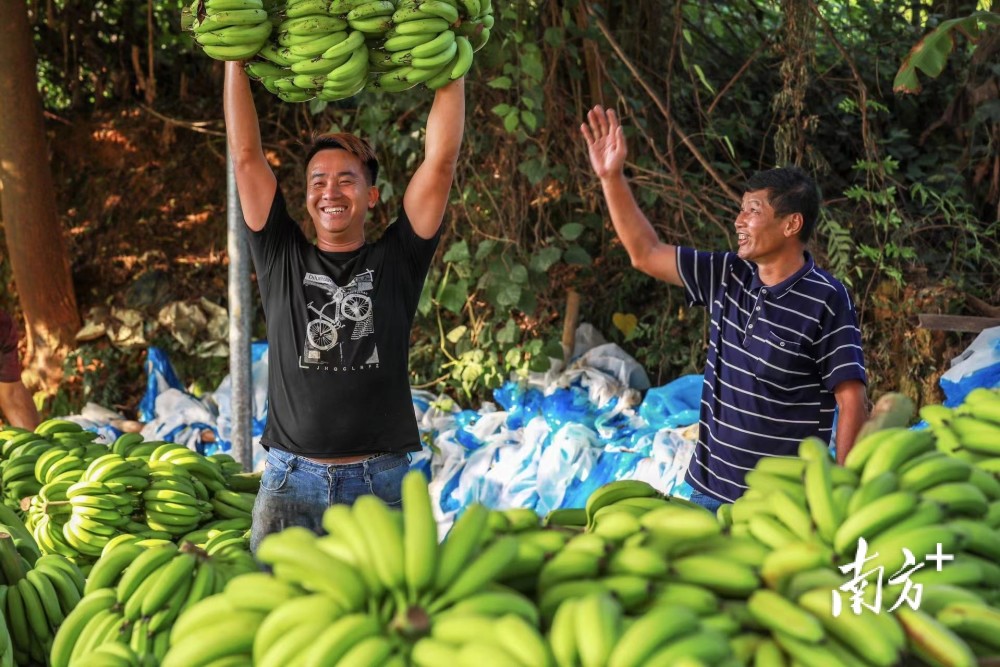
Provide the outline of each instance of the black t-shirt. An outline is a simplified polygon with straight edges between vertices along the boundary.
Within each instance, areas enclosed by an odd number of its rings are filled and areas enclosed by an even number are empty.
[[[289,214],[279,186],[264,229],[248,235],[266,320],[269,346],[268,414],[261,444],[298,455],[321,458],[383,452],[419,451],[420,445],[408,381],[409,336],[421,289],[440,237],[424,240],[415,233],[401,205],[397,221],[389,226],[380,239],[351,252],[324,252],[310,242]]]

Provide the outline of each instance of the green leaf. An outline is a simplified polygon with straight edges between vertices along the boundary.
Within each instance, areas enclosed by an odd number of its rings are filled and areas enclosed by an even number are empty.
[[[526,288],[522,290],[521,296],[516,306],[518,310],[527,313],[531,313],[535,311],[537,307],[537,297],[531,286],[526,286]]]
[[[513,109],[505,116],[503,121],[504,127],[507,132],[513,132],[519,127],[519,113],[517,109]]]
[[[573,241],[579,238],[585,230],[585,227],[579,223],[567,223],[562,226],[559,231],[560,235],[567,241]]]
[[[508,90],[512,87],[513,83],[510,77],[506,76],[500,76],[491,80],[487,83],[488,87],[497,89]],[[500,115],[504,114],[500,112],[496,112]],[[501,107],[505,105],[497,105]]]
[[[545,30],[543,38],[546,43],[554,47],[560,47],[564,41],[564,36],[562,28],[550,27]]]
[[[512,108],[509,104],[502,103],[495,106],[490,110],[497,115],[503,117],[509,114]]]
[[[519,329],[516,323],[513,319],[508,319],[504,326],[496,334],[496,342],[503,344],[512,344],[516,342],[519,333]]]
[[[527,126],[530,131],[534,131],[537,127],[537,119],[534,113],[530,111],[526,110],[521,110],[520,115],[521,121]]]
[[[417,308],[419,313],[424,316],[429,315],[433,307],[433,300],[431,294],[431,281],[427,280],[424,284],[419,298]]]
[[[532,270],[541,273],[547,272],[549,268],[559,260],[562,254],[560,249],[556,247],[550,246],[541,249],[533,254],[530,260],[530,266]]]
[[[521,264],[515,264],[510,270],[509,277],[512,282],[523,285],[528,281],[528,272],[526,267]]]
[[[716,92],[713,86],[709,82],[706,77],[701,67],[696,63],[692,67],[702,84],[708,91],[714,95]]]
[[[446,339],[453,344],[457,343],[460,339],[464,336],[468,329],[465,325],[460,325],[449,331],[446,335]]]
[[[311,115],[317,115],[323,112],[327,108],[328,102],[326,101],[315,98],[309,101],[309,111]]]
[[[475,255],[476,262],[482,261],[490,255],[498,242],[492,239],[485,239],[478,244]]]
[[[958,31],[965,35],[972,41],[976,41],[981,35],[979,20],[994,25],[1000,25],[1000,15],[987,11],[978,11],[967,17],[953,19],[942,22],[915,45],[904,59],[893,83],[893,91],[899,93],[918,93],[921,87],[915,70],[919,70],[934,79],[941,74],[954,47],[954,31]]]
[[[518,171],[527,177],[529,181],[532,185],[536,185],[541,182],[548,172],[542,161],[536,158],[531,158],[521,162],[518,166]]]
[[[461,240],[456,242],[450,246],[448,250],[442,259],[446,262],[458,263],[469,261],[470,257],[468,246],[465,240]]]
[[[468,285],[466,281],[459,281],[459,282],[445,286],[439,297],[439,301],[442,307],[454,313],[460,313],[468,298]]]
[[[563,258],[568,264],[583,265],[588,265],[592,263],[592,259],[588,252],[578,245],[571,245],[563,254]]]
[[[500,285],[497,295],[497,305],[507,307],[515,306],[519,301],[521,294],[521,286],[510,281]]]
[[[536,82],[541,82],[544,77],[544,68],[541,59],[541,55],[536,46],[533,51],[527,48],[525,49],[525,53],[522,53],[520,64],[522,72]]]

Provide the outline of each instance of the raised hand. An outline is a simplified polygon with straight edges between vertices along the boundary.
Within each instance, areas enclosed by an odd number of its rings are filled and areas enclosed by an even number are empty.
[[[588,112],[587,123],[582,124],[580,128],[588,147],[589,158],[595,174],[600,178],[611,176],[622,171],[627,154],[627,148],[623,130],[614,110],[606,110],[598,105]]]

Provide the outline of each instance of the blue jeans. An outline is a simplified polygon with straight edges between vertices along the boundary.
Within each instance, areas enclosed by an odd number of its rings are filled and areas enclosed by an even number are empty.
[[[401,506],[401,482],[409,467],[409,455],[405,453],[383,454],[352,464],[322,464],[271,447],[268,452],[259,490],[253,509],[250,548],[254,554],[260,541],[268,534],[280,531],[289,526],[302,526],[322,535],[322,516],[326,509],[333,504],[352,504],[359,496],[373,494],[391,506]]]
[[[703,493],[699,491],[693,491],[691,495],[690,500],[695,503],[714,513],[724,502],[712,496]]]

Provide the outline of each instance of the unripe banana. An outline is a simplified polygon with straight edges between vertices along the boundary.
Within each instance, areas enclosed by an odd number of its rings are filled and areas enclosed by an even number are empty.
[[[437,34],[449,29],[450,25],[448,21],[440,18],[431,18],[408,21],[397,25],[393,28],[396,35],[413,35],[423,33],[432,33]]]
[[[346,30],[348,21],[337,17],[325,15],[309,15],[303,17],[287,19],[277,26],[277,30],[280,34],[286,32],[292,35],[301,36],[318,36]]]
[[[390,52],[408,51],[413,48],[436,38],[438,33],[419,33],[412,35],[399,35],[386,39],[382,46],[385,51]]]
[[[372,0],[354,8],[347,13],[346,17],[349,22],[368,18],[377,17],[392,16],[395,10],[395,4],[390,0]]]
[[[194,33],[200,34],[224,27],[246,25],[256,25],[265,22],[269,22],[267,13],[261,9],[246,9],[226,11],[207,15],[200,21],[196,21],[194,25]]]
[[[341,57],[349,57],[355,50],[360,48],[365,42],[365,34],[356,30],[349,33],[344,40],[332,46],[322,53],[322,57],[328,59],[337,59]]]
[[[271,34],[271,21],[265,21],[254,25],[241,25],[229,26],[209,32],[205,32],[195,35],[195,41],[204,46],[236,46],[242,44],[262,44]]]
[[[392,26],[392,21],[390,16],[374,16],[372,17],[357,19],[349,21],[350,26],[354,29],[370,35],[382,35],[388,31]]]
[[[453,64],[449,73],[450,80],[456,80],[464,76],[468,72],[472,65],[473,61],[474,48],[468,38],[463,36],[459,36],[455,39],[458,46],[458,50]]]
[[[205,53],[214,59],[225,61],[239,61],[246,60],[253,57],[259,50],[260,44],[251,44],[249,45],[219,46],[202,46]]]
[[[455,24],[459,18],[459,13],[456,7],[448,3],[441,0],[426,0],[418,6],[420,11],[440,18],[447,21],[451,25]]]
[[[449,29],[441,32],[435,38],[411,48],[411,52],[414,58],[429,58],[437,55],[443,52],[455,43],[456,34]]]
[[[332,83],[335,86],[346,85],[366,78],[368,69],[368,57],[366,49],[360,48],[354,51],[350,58],[346,62],[330,72],[326,76],[326,82]]]

